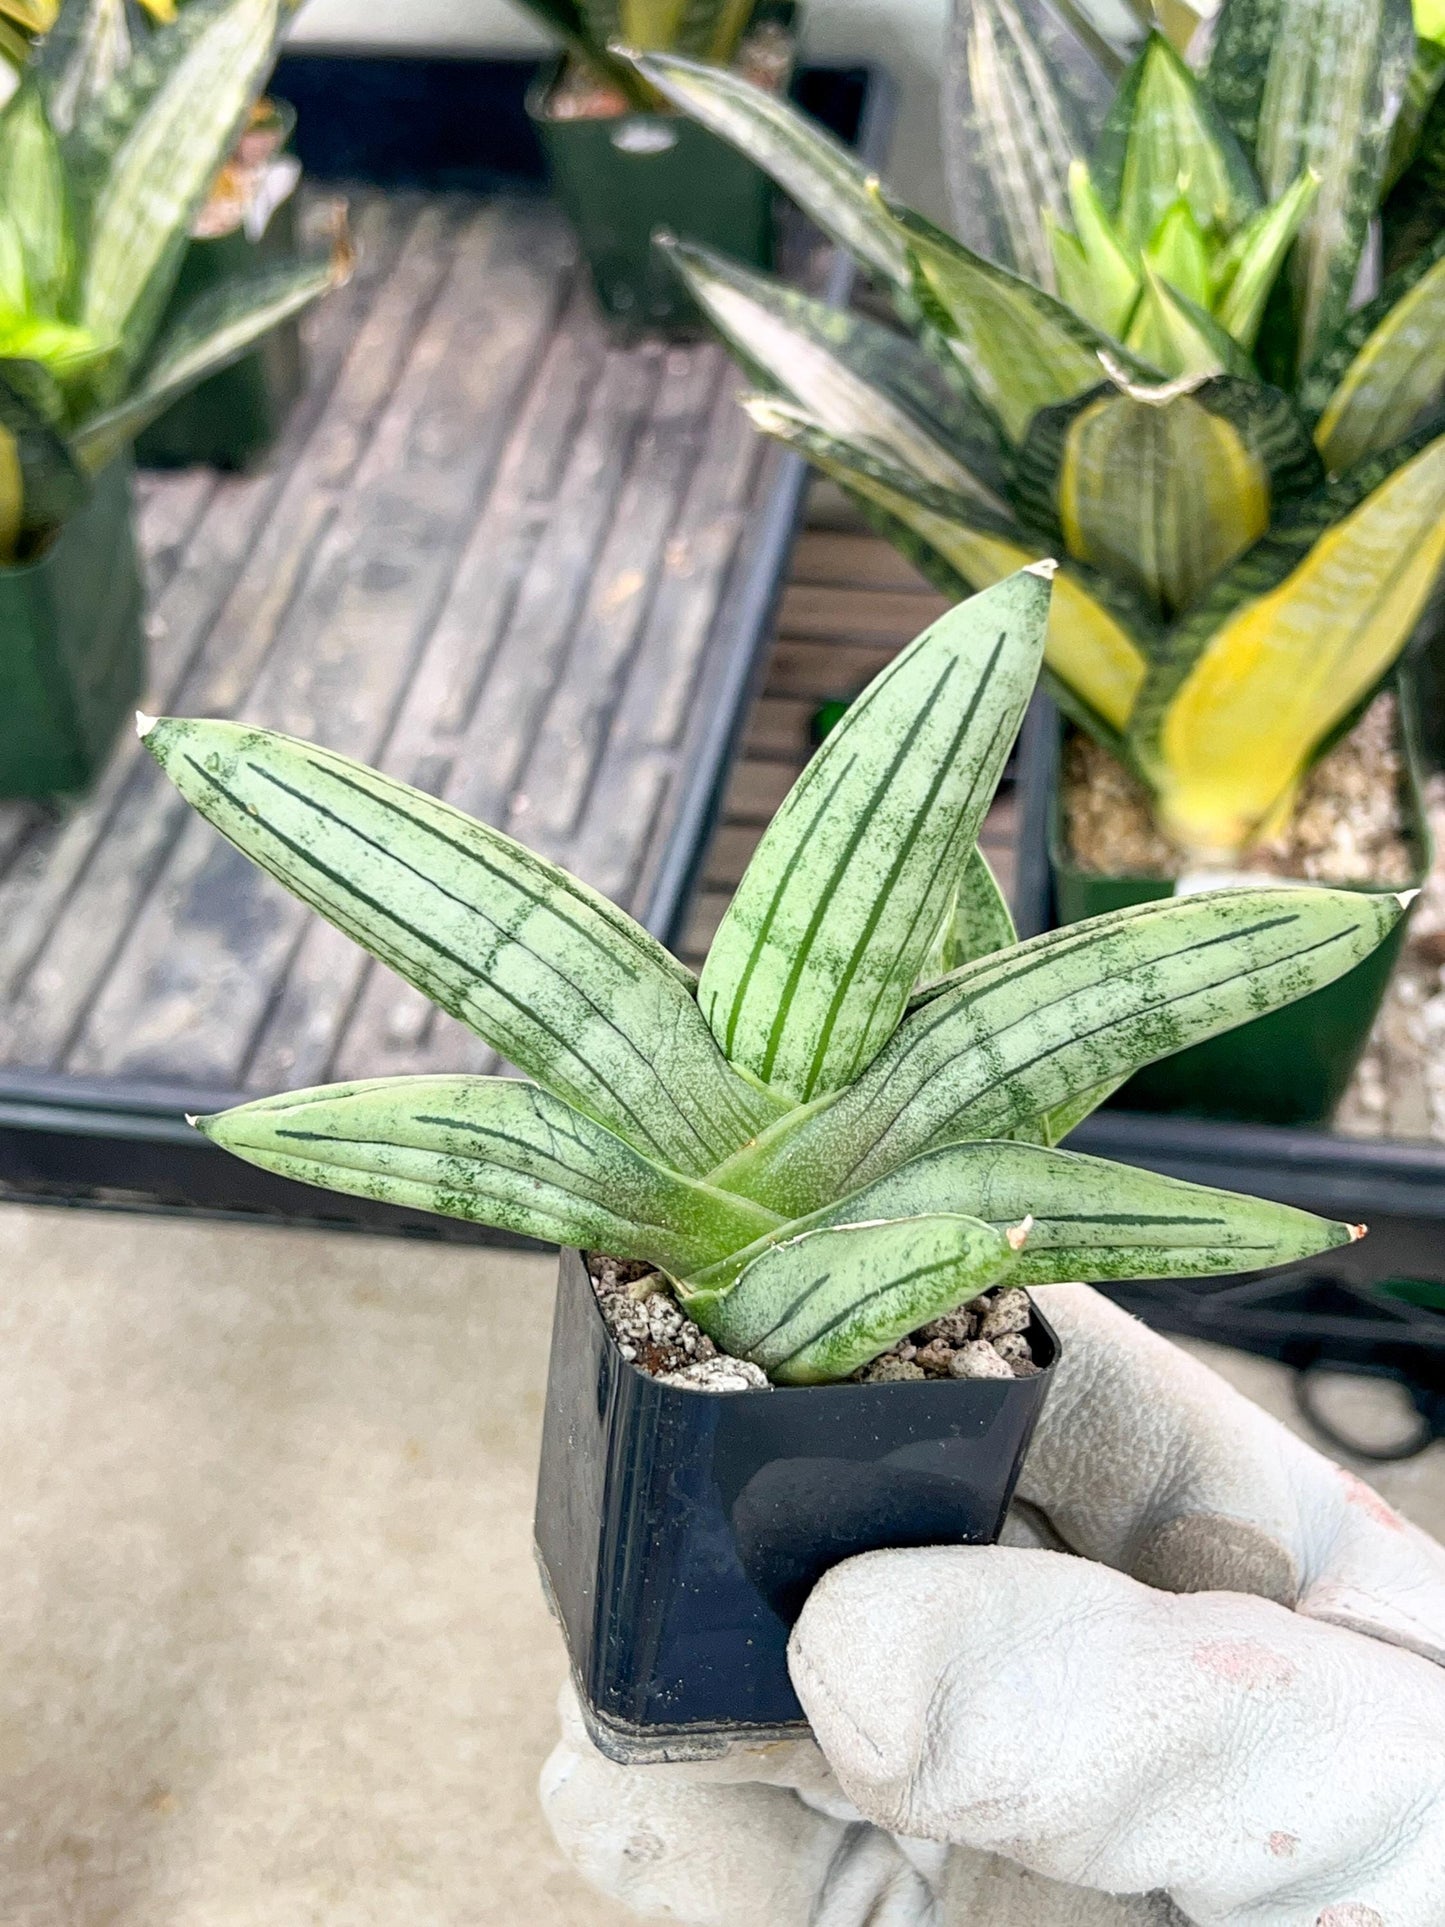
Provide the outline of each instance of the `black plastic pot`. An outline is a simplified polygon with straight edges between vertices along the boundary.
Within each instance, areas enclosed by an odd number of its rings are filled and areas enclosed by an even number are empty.
[[[272,330],[256,348],[179,399],[136,440],[136,458],[140,466],[162,468],[206,465],[233,472],[249,468],[274,445],[303,386],[304,370],[299,319],[291,319]],[[294,257],[297,245],[295,196],[290,196],[275,210],[261,239],[253,241],[242,231],[189,242],[162,327],[167,328],[200,296],[224,281]]]
[[[788,1633],[817,1578],[837,1562],[864,1551],[921,1545],[990,1543],[997,1539],[1058,1357],[1058,1340],[1036,1310],[1028,1336],[1043,1370],[1032,1378],[855,1384],[711,1394],[660,1383],[623,1359],[605,1325],[579,1254],[563,1252],[553,1333],[536,1518],[537,1553],[550,1599],[563,1628],[589,1731],[601,1750],[620,1762],[708,1757],[733,1739],[781,1736],[805,1725],[785,1664]]]
[[[144,672],[143,592],[133,532],[129,462],[116,462],[98,478],[88,502],[67,523],[42,559],[22,567],[0,568],[0,798],[49,798],[83,791],[100,771],[121,725],[129,720],[141,691]]]
[[[1401,920],[1384,943],[1345,976],[1299,1001],[1147,1067],[1130,1080],[1115,1101],[1128,1109],[1287,1125],[1322,1123],[1330,1117],[1351,1081],[1402,947],[1408,919]],[[1049,823],[1049,857],[1057,922],[1065,924],[1135,904],[1165,899],[1174,893],[1173,880],[1138,875],[1102,876],[1081,870],[1068,856],[1056,774]],[[1419,760],[1410,728],[1403,730],[1405,789],[1402,802],[1416,864],[1411,884],[1422,883],[1430,865],[1430,838],[1420,790]]]
[[[538,78],[526,105],[548,159],[554,193],[574,226],[602,309],[627,329],[690,330],[702,325],[700,314],[678,276],[651,243],[661,229],[711,247],[747,265],[767,269],[773,265],[775,187],[751,160],[694,122],[680,115],[630,111],[607,118],[558,119],[547,108],[562,68],[561,62]]]

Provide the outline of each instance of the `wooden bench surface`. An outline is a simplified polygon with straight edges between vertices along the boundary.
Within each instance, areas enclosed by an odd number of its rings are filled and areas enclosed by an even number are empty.
[[[538,200],[367,194],[352,207],[362,259],[355,279],[311,318],[309,386],[275,455],[258,475],[224,479],[202,471],[138,477],[139,525],[151,584],[149,710],[234,717],[310,737],[434,792],[519,836],[634,910],[647,904],[712,671],[708,650],[773,459],[735,403],[741,378],[716,344],[614,343],[595,315],[563,221]],[[59,824],[16,806],[0,812],[0,1070],[221,1092],[267,1090],[359,1075],[491,1067],[491,1053],[251,867],[184,805],[128,735],[94,795]]]

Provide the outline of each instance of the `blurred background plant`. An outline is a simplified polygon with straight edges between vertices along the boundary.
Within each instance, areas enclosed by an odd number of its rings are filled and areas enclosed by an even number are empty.
[[[524,4],[585,72],[640,110],[656,109],[661,103],[657,94],[642,80],[635,69],[611,50],[622,45],[643,52],[677,52],[714,65],[731,65],[754,22],[777,15],[778,9],[766,0],[522,0]]]
[[[250,118],[272,65],[282,10],[275,0],[191,0],[175,18],[132,41],[121,0],[65,0],[0,119],[0,561],[23,561],[42,552],[60,524],[86,498],[89,482],[177,397],[315,299],[350,271],[344,229],[328,257],[275,265],[213,287],[167,326],[162,324],[193,226]]]
[[[1070,0],[959,0],[946,95],[958,239],[893,200],[797,112],[730,76],[666,54],[637,61],[648,82],[761,164],[872,271],[914,339],[859,316],[841,320],[792,290],[695,249],[674,251],[692,289],[765,392],[751,404],[756,421],[838,480],[943,589],[963,595],[1054,546],[1064,549],[1047,659],[1060,703],[1148,788],[1158,820],[1189,854],[1231,862],[1286,817],[1303,774],[1393,668],[1430,596],[1445,549],[1445,441],[1436,433],[1445,366],[1445,128],[1431,19],[1418,32],[1406,0],[1227,0],[1209,34],[1185,6],[1153,17],[1084,15]]]

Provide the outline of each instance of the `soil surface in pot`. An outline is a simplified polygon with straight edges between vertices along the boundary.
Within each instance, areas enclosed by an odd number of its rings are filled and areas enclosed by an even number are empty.
[[[636,111],[624,95],[577,62],[570,60],[545,103],[548,118],[561,121],[619,118]],[[789,81],[796,50],[793,36],[775,22],[763,22],[749,32],[740,45],[731,69],[742,78],[772,93],[782,92]]]
[[[758,1366],[725,1353],[685,1315],[660,1275],[644,1264],[588,1253],[585,1260],[603,1316],[624,1358],[661,1381],[717,1392],[768,1388],[769,1381]],[[1027,1335],[1031,1306],[1024,1290],[1004,1287],[977,1297],[967,1305],[919,1329],[853,1375],[858,1382],[872,1383],[940,1378],[1010,1378],[1037,1374]]]
[[[1395,697],[1386,691],[1373,702],[1353,730],[1316,764],[1302,785],[1290,820],[1282,834],[1249,850],[1239,866],[1250,871],[1333,885],[1409,886],[1414,876],[1414,859],[1401,806],[1403,759],[1399,747]],[[1081,868],[1099,875],[1177,877],[1196,865],[1154,823],[1146,791],[1106,750],[1076,731],[1066,744],[1062,786],[1063,810],[1070,854]]]

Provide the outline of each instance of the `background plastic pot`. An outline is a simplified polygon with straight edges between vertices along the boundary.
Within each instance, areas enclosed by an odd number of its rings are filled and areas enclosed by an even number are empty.
[[[1408,919],[1402,919],[1383,944],[1344,977],[1303,999],[1144,1069],[1112,1101],[1127,1109],[1289,1125],[1325,1122],[1342,1098],[1362,1054],[1404,940]],[[1056,919],[1061,924],[1174,894],[1173,880],[1141,876],[1102,876],[1081,870],[1068,855],[1057,778],[1050,818],[1050,855]],[[1430,865],[1430,840],[1420,789],[1420,759],[1407,721],[1402,724],[1405,822],[1414,857],[1413,884],[1422,882]],[[1408,706],[1402,689],[1402,715]]]
[[[702,319],[677,275],[651,245],[654,232],[661,229],[714,248],[750,266],[773,266],[775,190],[770,180],[752,162],[698,124],[680,115],[629,112],[606,118],[557,119],[547,107],[562,68],[560,63],[544,72],[528,95],[527,109],[546,153],[555,195],[574,227],[600,304],[608,315],[630,328],[668,331],[699,328]]]
[[[998,1536],[1058,1357],[1057,1339],[1036,1310],[1028,1336],[1043,1370],[1033,1378],[857,1384],[711,1394],[660,1383],[623,1359],[605,1325],[579,1254],[563,1252],[552,1344],[535,1528],[538,1556],[551,1602],[564,1631],[589,1730],[602,1751],[623,1762],[707,1757],[735,1738],[786,1733],[804,1724],[785,1666],[787,1634],[814,1583],[833,1563],[882,1547],[993,1542]]]
[[[205,465],[232,471],[247,469],[275,443],[303,386],[304,368],[299,319],[292,319],[271,330],[257,348],[212,376],[174,403],[136,442],[136,461],[143,467],[166,468]],[[294,259],[297,247],[296,197],[293,193],[275,209],[260,240],[251,240],[244,230],[189,242],[162,327],[167,328],[198,296],[235,275],[254,273],[273,262]]]
[[[116,463],[97,479],[91,496],[37,563],[0,570],[0,798],[42,798],[84,790],[99,772],[120,726],[128,722],[141,692],[144,672],[143,593],[132,523],[129,461]]]

